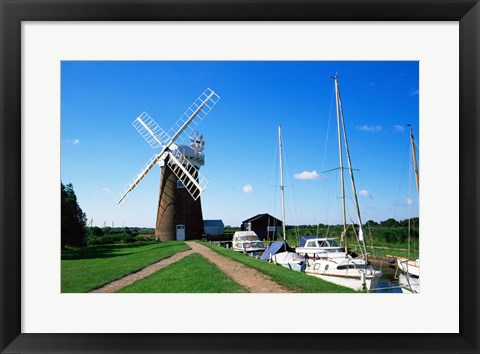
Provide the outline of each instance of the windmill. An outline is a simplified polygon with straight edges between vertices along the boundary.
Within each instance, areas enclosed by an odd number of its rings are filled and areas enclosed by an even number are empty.
[[[221,98],[208,87],[192,104],[167,133],[144,111],[132,124],[135,128],[153,149],[159,148],[160,152],[155,154],[151,158],[119,196],[117,203],[122,205],[126,198],[152,169],[157,164],[161,167],[160,188],[155,235],[156,240],[167,241],[176,239],[180,240],[200,238],[203,233],[203,220],[200,200],[200,196],[207,186],[208,182],[199,170],[204,163],[203,149],[206,141],[194,129],[205,117]],[[181,144],[187,137],[190,142],[190,146]]]

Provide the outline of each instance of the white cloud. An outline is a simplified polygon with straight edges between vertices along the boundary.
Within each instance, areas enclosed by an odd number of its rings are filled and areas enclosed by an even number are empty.
[[[403,132],[405,129],[405,127],[400,125],[394,125],[395,130],[398,132]]]
[[[108,187],[104,187],[99,190],[94,191],[94,194],[97,195],[101,193],[112,193],[111,189]]]
[[[372,133],[379,132],[382,128],[381,126],[375,125],[363,125],[359,126],[356,126],[357,129],[361,131],[364,131]]]
[[[410,94],[411,96],[415,96],[419,94],[419,89],[415,89],[417,90],[412,90]]]
[[[73,139],[74,140],[70,139],[64,140],[64,142],[69,144],[76,145],[80,144],[80,140],[77,138]]]
[[[310,172],[308,171],[302,171],[304,172],[294,174],[294,178],[300,180],[314,180],[324,178],[317,173],[316,170],[314,170]]]
[[[369,199],[372,199],[373,197],[370,191],[366,190],[360,190],[359,193],[361,196]]]
[[[405,201],[407,205],[413,205],[414,203],[413,199],[409,198],[406,198]]]
[[[253,192],[253,186],[251,184],[247,184],[245,185],[244,185],[242,189],[244,193],[245,193],[249,194]]]

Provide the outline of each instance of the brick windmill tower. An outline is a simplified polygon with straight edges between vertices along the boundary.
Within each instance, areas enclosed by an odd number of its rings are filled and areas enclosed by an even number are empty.
[[[160,188],[155,235],[156,240],[166,241],[173,240],[187,240],[200,238],[203,233],[203,220],[200,196],[207,186],[208,182],[200,172],[200,167],[204,165],[204,156],[203,152],[205,141],[193,130],[205,117],[221,98],[213,91],[208,88],[200,95],[167,133],[145,112],[135,119],[133,125],[152,148],[161,148],[160,152],[153,156],[120,195],[117,201],[121,205],[129,195],[156,164],[161,167]],[[181,145],[186,138],[190,141],[190,145]]]

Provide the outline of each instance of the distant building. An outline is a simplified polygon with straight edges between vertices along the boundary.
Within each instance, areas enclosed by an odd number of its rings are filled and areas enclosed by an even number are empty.
[[[210,236],[223,236],[224,232],[224,224],[222,220],[205,220],[203,221],[204,225],[204,230],[205,236],[209,237]]]
[[[268,214],[259,214],[252,217],[243,221],[242,220],[241,231],[248,231],[250,230],[255,232],[261,240],[277,240],[277,236],[281,233],[282,225],[282,221]]]

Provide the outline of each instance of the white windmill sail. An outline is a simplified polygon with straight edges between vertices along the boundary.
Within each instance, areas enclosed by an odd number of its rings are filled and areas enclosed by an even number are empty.
[[[209,183],[177,148],[178,144],[177,140],[181,141],[184,131],[188,135],[194,133],[194,128],[200,123],[216,104],[220,98],[215,92],[208,88],[199,96],[178,120],[170,130],[169,133],[165,133],[163,129],[145,112],[141,115],[133,122],[133,126],[147,142],[153,148],[161,147],[162,151],[152,157],[120,195],[117,201],[118,205],[124,202],[127,195],[136,188],[139,183],[160,160],[164,160],[168,157],[167,163],[175,174],[185,186],[188,191],[195,200],[199,197]]]
[[[195,129],[198,125],[213,108],[220,99],[220,97],[215,92],[208,88],[191,104],[191,105],[177,121],[167,133],[172,137],[172,141],[179,145],[189,138],[189,136],[195,133]]]
[[[136,118],[132,124],[134,127],[147,142],[152,148],[157,148],[166,146],[171,139],[169,135],[144,111],[140,116]]]
[[[161,158],[160,154],[156,154],[152,156],[152,157],[145,165],[137,174],[128,185],[124,189],[120,194],[118,198],[117,197],[117,202],[118,204],[122,204],[126,199],[126,198],[130,192],[134,190],[136,187],[141,181],[155,165],[160,159]]]
[[[185,156],[180,151],[176,150],[173,152],[169,152],[168,164],[171,169],[178,178],[183,184],[194,200],[197,200],[208,184],[208,182],[204,176],[200,172],[196,167],[191,164]]]

